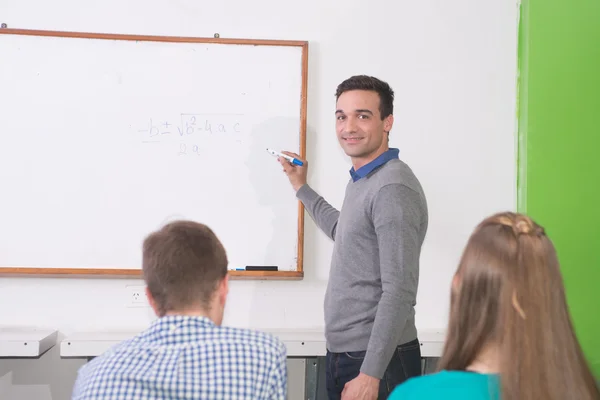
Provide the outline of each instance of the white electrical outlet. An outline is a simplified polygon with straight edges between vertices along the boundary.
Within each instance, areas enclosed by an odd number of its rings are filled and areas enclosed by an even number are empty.
[[[127,292],[127,307],[149,307],[148,299],[145,293],[145,286],[126,286]]]

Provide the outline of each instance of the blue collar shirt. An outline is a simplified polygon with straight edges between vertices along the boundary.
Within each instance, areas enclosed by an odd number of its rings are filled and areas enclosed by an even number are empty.
[[[372,172],[389,161],[393,159],[399,159],[399,149],[395,148],[390,148],[375,159],[355,171],[354,166],[350,170],[350,174],[354,183],[360,179],[365,177]]]

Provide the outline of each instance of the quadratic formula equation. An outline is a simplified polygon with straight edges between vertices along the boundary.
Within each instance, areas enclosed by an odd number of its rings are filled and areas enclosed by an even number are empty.
[[[144,127],[138,131],[141,135],[141,143],[166,143],[175,144],[174,148],[178,155],[192,154],[199,155],[208,150],[208,142],[229,142],[228,144],[242,143],[246,128],[242,114],[180,114],[178,122],[173,119],[150,118]]]
[[[182,138],[191,137],[208,134],[213,135],[217,134],[224,137],[229,137],[238,136],[244,132],[243,120],[243,115],[239,114],[180,114],[180,120],[177,124],[172,121],[150,118],[145,128],[138,131],[142,134],[142,142],[148,142],[171,141],[172,136]]]

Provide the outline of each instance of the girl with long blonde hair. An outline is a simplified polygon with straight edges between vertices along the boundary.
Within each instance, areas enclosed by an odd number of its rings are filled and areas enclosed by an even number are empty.
[[[431,399],[574,400],[599,400],[600,393],[574,332],[566,300],[565,291],[555,248],[543,229],[526,215],[507,212],[491,216],[479,224],[470,237],[453,280],[449,321],[445,346],[436,373],[412,379],[397,387],[389,400]]]

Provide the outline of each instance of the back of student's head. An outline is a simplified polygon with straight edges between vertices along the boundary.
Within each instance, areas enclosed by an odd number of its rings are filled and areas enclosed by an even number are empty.
[[[525,215],[507,212],[494,215],[484,220],[473,232],[464,250],[453,284],[447,340],[443,355],[438,365],[439,370],[464,370],[474,361],[484,346],[498,346],[502,400],[599,399],[598,390],[575,335],[566,302],[565,291],[555,248],[542,227]]]
[[[218,238],[210,228],[202,224],[190,221],[176,221],[166,225],[161,229],[152,233],[143,241],[143,275],[158,314],[162,316],[169,312],[194,309],[199,307],[204,309],[208,308],[217,288],[226,276],[228,262],[225,250]]]

